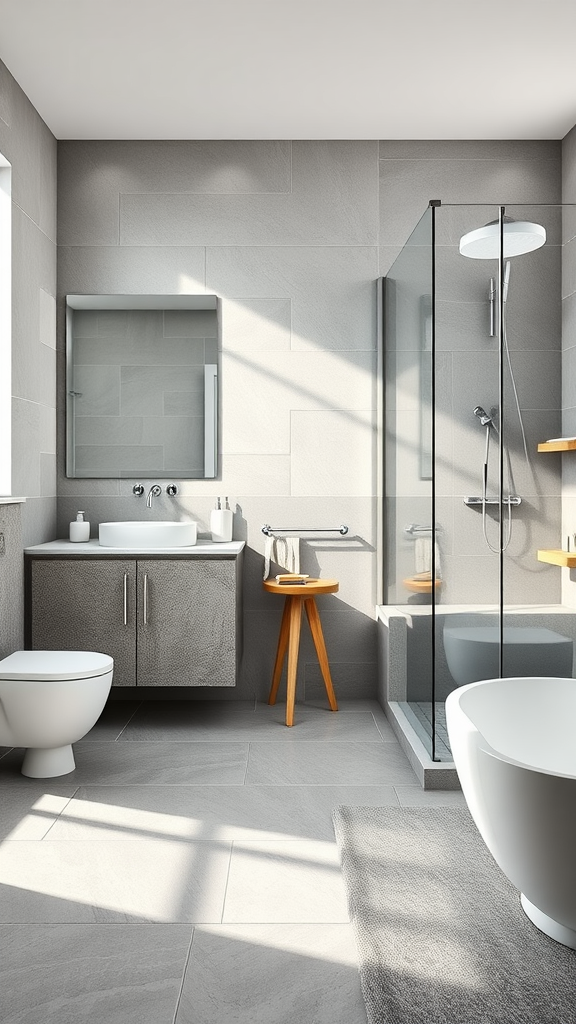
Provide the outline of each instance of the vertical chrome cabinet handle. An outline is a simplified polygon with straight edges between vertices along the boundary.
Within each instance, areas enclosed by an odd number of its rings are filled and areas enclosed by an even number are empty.
[[[148,623],[148,574],[145,572],[143,580],[143,623],[146,624]]]
[[[127,627],[128,617],[128,573],[124,573],[123,580],[123,625]]]

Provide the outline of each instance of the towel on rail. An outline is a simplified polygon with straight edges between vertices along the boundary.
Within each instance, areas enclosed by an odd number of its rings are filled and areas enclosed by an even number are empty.
[[[281,537],[266,536],[264,555],[264,569],[263,578],[266,579],[270,576],[270,563],[274,562],[287,571],[293,573],[300,573],[300,537]]]
[[[415,572],[417,576],[428,572],[431,577],[432,567],[432,534],[416,538],[415,543]],[[442,579],[442,574],[439,547],[437,541],[434,545],[435,569],[435,577],[437,580]]]

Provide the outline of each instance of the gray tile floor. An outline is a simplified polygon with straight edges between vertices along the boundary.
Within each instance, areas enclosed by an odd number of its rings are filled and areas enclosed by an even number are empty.
[[[110,1024],[366,1024],[331,819],[331,809],[339,804],[463,805],[461,793],[422,792],[377,702],[344,702],[337,715],[317,705],[297,705],[295,727],[285,728],[283,705],[118,701],[109,704],[95,728],[75,747],[77,769],[57,780],[28,780],[19,773],[22,750],[0,749],[0,933],[4,952],[0,962],[2,1024],[75,1024],[84,1018]]]

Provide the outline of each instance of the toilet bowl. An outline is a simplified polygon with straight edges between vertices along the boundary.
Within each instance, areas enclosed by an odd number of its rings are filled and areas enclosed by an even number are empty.
[[[113,659],[108,655],[83,651],[18,651],[0,661],[0,745],[27,747],[21,771],[24,775],[35,778],[48,778],[66,774],[74,770],[75,762],[71,744],[82,738],[93,726],[102,712],[111,687],[113,671]]]
[[[545,677],[572,677],[573,640],[546,628],[530,627],[504,627],[503,632],[503,659],[505,676],[516,677],[532,676]],[[443,633],[445,653],[449,670],[455,682],[460,685],[497,677],[500,673],[499,657],[500,639],[500,628],[495,626],[454,627],[445,626]]]

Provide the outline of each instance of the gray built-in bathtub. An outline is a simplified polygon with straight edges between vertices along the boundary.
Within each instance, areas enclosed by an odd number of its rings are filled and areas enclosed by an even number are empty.
[[[431,605],[381,605],[376,608],[378,628],[378,696],[423,788],[453,789],[459,786],[456,770],[452,761],[433,762],[418,730],[414,729],[409,707],[432,701]],[[443,703],[456,685],[448,669],[443,640],[444,627],[498,626],[499,617],[494,605],[440,605],[435,608],[435,702]],[[576,651],[576,610],[562,605],[516,605],[507,607],[504,624],[508,627],[532,627],[551,630],[573,640]],[[572,676],[576,672],[572,664]]]

